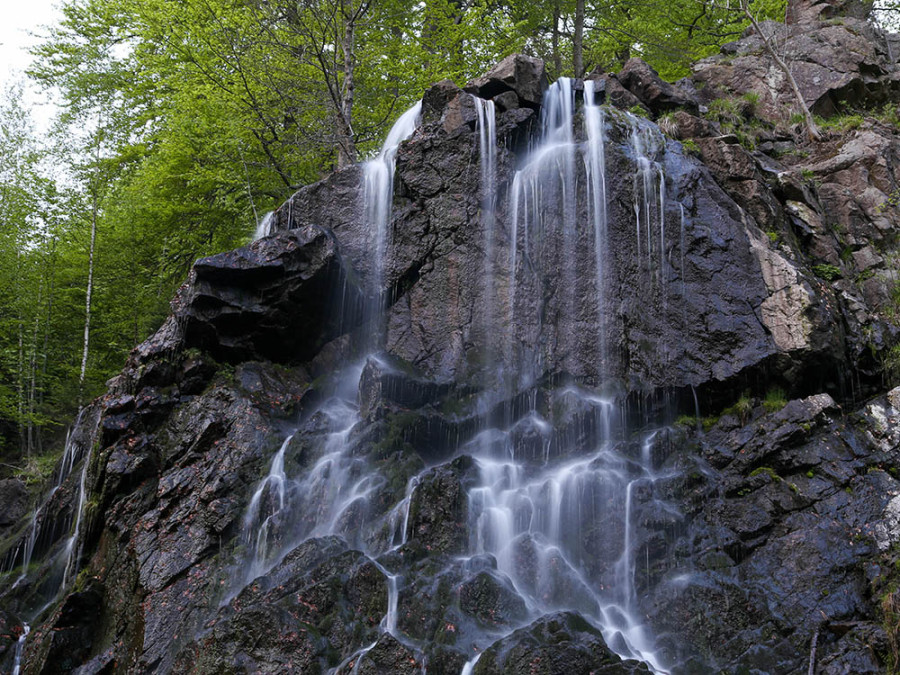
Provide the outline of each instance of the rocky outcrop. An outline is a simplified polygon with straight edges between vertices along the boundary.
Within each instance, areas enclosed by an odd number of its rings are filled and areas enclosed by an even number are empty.
[[[815,114],[828,115],[840,110],[843,102],[853,101],[857,105],[869,105],[887,102],[897,95],[900,77],[883,33],[864,19],[872,4],[863,2],[792,2],[788,24],[765,22],[761,25],[767,36],[775,42],[790,67],[806,103]],[[724,45],[721,54],[699,62],[693,67],[693,77],[703,104],[716,98],[753,91],[759,98],[757,106],[759,113],[769,119],[787,121],[793,111],[793,94],[787,79],[764,49],[761,38],[750,28],[739,41]]]
[[[177,317],[180,322],[185,347],[204,350],[217,359],[232,362],[256,359],[294,363],[308,361],[329,341],[360,320],[360,301],[355,286],[346,282],[337,243],[329,232],[319,226],[309,225],[285,234],[276,242],[266,238],[246,248],[199,260],[194,265],[189,284],[181,300]]]
[[[698,443],[699,456],[711,467],[698,469],[683,502],[690,522],[682,534],[689,565],[676,553],[652,572],[661,576],[646,606],[660,626],[680,626],[665,643],[687,663],[712,663],[726,671],[739,665],[767,672],[806,672],[811,638],[817,633],[819,664],[855,664],[853,672],[878,672],[885,653],[885,639],[877,608],[884,552],[892,548],[897,534],[890,524],[891,503],[900,488],[897,446],[900,411],[892,406],[900,391],[895,390],[887,397],[877,398],[859,412],[847,417],[827,394],[790,402],[778,412],[764,414],[761,407],[750,413],[757,419],[744,427],[735,416],[725,416]],[[712,605],[720,608],[715,622],[708,621],[705,614]]]
[[[898,217],[888,208],[900,182],[900,144],[894,131],[872,119],[792,156],[778,151],[792,132],[770,123],[757,149],[699,111],[714,96],[758,91],[763,118],[782,94],[751,35],[697,68],[697,88],[669,85],[637,59],[617,75],[594,78],[604,101],[603,223],[593,218],[582,82],[571,83],[577,105],[572,208],[521,217],[515,185],[549,95],[541,62],[515,55],[462,89],[445,80],[424,93],[421,127],[398,150],[389,244],[382,266],[373,261],[371,227],[361,216],[360,168],[346,169],[300,191],[273,215],[276,233],[241,249],[198,261],[161,329],[139,347],[72,434],[83,447],[71,475],[45,502],[34,561],[41,572],[4,591],[0,624],[0,664],[10,664],[23,612],[38,612],[25,652],[26,672],[301,672],[457,674],[468,663],[474,673],[648,673],[639,650],[672,672],[805,672],[814,635],[820,672],[872,672],[886,664],[900,527],[900,390],[885,391],[881,362],[890,359],[897,333],[892,268]],[[841,95],[888,96],[894,85],[877,36],[850,17],[808,30],[826,11],[810,1],[779,34],[807,66],[797,70],[817,108]],[[480,181],[478,109],[474,96],[494,100],[498,137],[494,194]],[[8,552],[27,541],[28,528],[18,485],[6,481],[0,491]],[[490,537],[523,523],[536,523],[500,551]],[[839,78],[815,81],[817,71],[845,51]],[[65,550],[74,515],[81,518],[77,548]],[[611,598],[602,593],[626,579],[634,591]],[[661,125],[615,108],[646,107]],[[549,154],[540,161],[564,174],[567,161]],[[648,640],[623,615],[647,620]],[[541,196],[550,205],[558,188],[548,181]]]

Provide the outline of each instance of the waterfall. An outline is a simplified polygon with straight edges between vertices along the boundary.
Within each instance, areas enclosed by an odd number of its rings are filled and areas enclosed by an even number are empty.
[[[655,161],[654,157],[664,142],[660,132],[649,124],[636,118],[631,118],[630,147],[638,169],[634,175],[633,190],[633,206],[635,217],[638,267],[644,269],[649,283],[657,285],[661,293],[665,278],[664,269],[665,263],[665,175],[662,165]],[[644,262],[642,247],[646,254],[646,266]]]
[[[285,508],[285,486],[287,479],[284,470],[284,453],[295,434],[291,434],[284,441],[272,461],[268,475],[259,485],[254,493],[244,518],[243,528],[245,542],[251,547],[252,555],[244,582],[249,582],[265,571],[274,542],[273,530],[275,523]],[[264,499],[271,496],[274,491],[276,499],[265,516],[261,517],[261,510]]]
[[[483,302],[485,319],[484,323],[485,335],[490,335],[495,303],[495,262],[494,247],[496,236],[496,178],[497,146],[495,104],[491,101],[473,96],[477,116],[476,121],[476,129],[478,134],[481,196],[481,219],[484,230],[484,298]],[[487,345],[492,344],[486,340]]]
[[[30,631],[30,627],[28,623],[23,623],[23,631],[16,643],[12,675],[20,675],[22,658],[27,637]]]
[[[610,352],[616,323],[612,281],[621,257],[636,255],[635,278],[653,302],[666,292],[666,178],[659,158],[663,140],[648,123],[625,114],[625,150],[632,163],[625,241],[613,240],[607,169],[607,126],[616,121],[599,103],[595,83],[585,82],[580,106],[576,81],[562,77],[544,93],[540,138],[511,175],[504,175],[509,155],[500,157],[495,103],[474,96],[483,273],[470,291],[478,299],[483,342],[475,346],[484,354],[486,382],[474,405],[479,421],[454,452],[474,460],[466,483],[468,550],[446,565],[496,564],[496,575],[522,600],[527,623],[554,611],[577,611],[601,632],[608,646],[623,658],[643,660],[655,673],[665,669],[641,617],[641,584],[651,576],[638,573],[650,547],[638,526],[647,508],[670,508],[655,496],[656,483],[672,478],[654,461],[663,431],[628,427],[623,399],[612,394],[616,367]],[[409,609],[405,585],[419,581],[406,557],[412,505],[430,467],[416,475],[388,473],[357,442],[371,428],[360,413],[359,393],[367,363],[389,371],[382,357],[363,353],[360,360],[342,365],[319,390],[322,401],[282,438],[244,513],[241,536],[246,550],[226,603],[255,578],[268,573],[297,545],[308,538],[337,535],[372,559],[387,584],[387,606],[377,629],[416,650],[424,647],[402,631]],[[372,242],[370,321],[383,312],[389,253],[394,161],[399,144],[413,133],[422,104],[415,105],[397,121],[378,155],[364,164],[364,211]],[[483,647],[521,626],[522,622],[466,637],[464,674],[473,672]],[[561,372],[588,360],[584,383],[547,381],[547,373]],[[372,645],[357,644],[333,672],[355,671]],[[372,326],[377,337],[364,346],[370,352],[382,348],[382,326]]]
[[[85,475],[84,469],[81,475],[78,503],[73,511],[63,520],[55,521],[47,516],[49,505],[71,474],[78,462],[84,460],[86,467],[89,462],[90,449],[85,450],[85,444],[78,441],[74,432],[85,422],[85,408],[78,413],[72,427],[67,430],[63,454],[55,473],[54,484],[37,505],[32,513],[26,536],[7,553],[0,568],[0,572],[10,572],[20,567],[20,573],[13,583],[11,588],[16,588],[28,578],[29,570],[37,548],[40,555],[46,553],[46,549],[57,541],[60,533],[69,531],[74,517],[77,521],[76,530],[80,523],[79,513],[84,500],[83,488]],[[62,552],[56,556],[64,554],[68,565],[72,538],[68,537]]]
[[[385,482],[380,475],[369,470],[365,459],[353,455],[349,442],[350,433],[360,420],[357,397],[365,358],[333,375],[330,394],[311,416],[317,423],[314,432],[317,440],[309,452],[316,460],[297,478],[289,476],[285,468],[286,458],[298,433],[311,431],[309,424],[298,427],[284,439],[272,459],[268,473],[256,488],[244,515],[241,536],[248,552],[238,566],[238,571],[222,602],[226,604],[254,579],[269,572],[295,547],[306,539],[333,534],[341,535],[352,545],[366,550],[363,532],[370,495]],[[366,310],[368,320],[375,319],[382,311],[385,268],[389,241],[396,153],[401,143],[412,135],[418,123],[422,105],[420,100],[400,116],[391,129],[377,156],[363,164],[364,216],[373,238],[372,300]],[[387,633],[396,633],[398,590],[398,577],[379,566],[388,579],[390,604],[381,625]],[[401,546],[405,541],[409,507],[416,480],[410,480],[404,502],[388,517],[391,524],[402,514]],[[380,329],[376,328],[368,348],[377,350],[381,345]],[[370,646],[355,654],[358,660]]]
[[[74,573],[81,556],[81,550],[79,538],[86,497],[86,481],[91,455],[91,448],[84,459],[79,485],[79,493],[75,516],[75,527],[73,533],[67,541],[64,549],[66,558],[66,562],[60,587],[60,592],[67,587],[71,580],[70,576]]]
[[[254,232],[252,240],[255,241],[272,234],[272,227],[274,223],[274,211],[268,211],[258,223]]]
[[[605,368],[607,357],[605,309],[605,261],[607,242],[606,167],[603,124],[604,120],[602,111],[596,99],[595,82],[587,80],[584,84],[584,114],[587,139],[585,158],[591,209],[595,258],[595,273],[597,314],[598,362],[598,379],[601,383],[605,378]]]
[[[400,144],[412,135],[416,128],[420,114],[422,104],[420,100],[401,115],[391,129],[377,156],[363,164],[364,184],[364,214],[366,221],[372,232],[373,242],[372,248],[374,269],[371,287],[374,289],[375,305],[370,308],[370,317],[381,311],[386,256],[389,243],[391,211],[396,154]]]
[[[595,447],[586,455],[572,454],[571,439],[543,419],[532,402],[529,412],[505,428],[487,429],[459,451],[475,456],[478,469],[478,483],[468,490],[470,521],[470,555],[493,555],[499,571],[509,578],[534,617],[557,610],[578,610],[601,630],[609,646],[624,658],[639,658],[658,672],[663,668],[637,611],[635,519],[637,492],[651,489],[658,477],[653,471],[651,450],[657,434],[651,431],[644,437],[638,457],[625,452],[621,444],[626,435],[620,401],[572,386],[556,394],[583,413],[595,431]],[[582,310],[574,303],[580,289],[593,296],[597,385],[608,377],[606,283],[610,261],[605,152],[605,116],[592,81],[584,83],[583,140],[576,140],[575,82],[562,77],[545,92],[541,123],[542,138],[511,179],[508,203],[509,262],[509,305],[505,310],[511,333],[504,337],[503,359],[531,373],[518,384],[536,380],[543,368],[543,355],[519,345],[513,334],[519,301],[542,287],[541,275],[558,274],[558,291],[543,311],[557,328],[556,353],[571,354],[584,346],[559,328]],[[638,120],[629,118],[631,151],[636,166],[633,195],[639,269],[657,289],[664,283],[665,229],[665,177],[661,166],[653,158],[660,141]],[[541,464],[518,454],[515,438],[522,424],[532,426],[546,441]],[[588,259],[593,268],[590,279],[575,273],[583,241],[594,247]],[[585,543],[586,533],[596,530],[598,521],[607,523],[609,530],[602,542]],[[479,134],[483,180],[488,180],[483,167],[492,163],[483,133]],[[549,452],[553,446],[569,459],[554,460]],[[477,657],[466,664],[462,673],[472,672]],[[519,259],[527,259],[535,270],[527,272]],[[493,223],[485,222],[485,233],[493,233]],[[587,196],[584,205],[577,204],[578,195]],[[488,261],[485,273],[496,273]],[[483,218],[494,217],[483,208]],[[484,129],[480,112],[478,129]]]
[[[228,602],[246,585],[278,564],[289,551],[308,537],[344,534],[352,544],[355,540],[340,517],[355,505],[362,505],[379,480],[378,476],[368,473],[363,459],[351,455],[347,442],[349,433],[359,420],[356,396],[363,364],[355,364],[336,376],[332,391],[315,413],[317,441],[310,451],[317,459],[299,478],[289,478],[285,470],[285,458],[300,427],[282,442],[271,463],[268,473],[256,488],[245,513],[242,525],[242,539],[248,547],[248,554],[235,585],[223,601]]]

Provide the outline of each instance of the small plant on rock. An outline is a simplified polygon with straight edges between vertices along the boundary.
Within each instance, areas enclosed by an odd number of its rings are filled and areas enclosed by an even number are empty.
[[[833,281],[836,279],[841,278],[842,274],[840,268],[829,264],[817,264],[812,267],[813,272],[819,277],[828,281]]]
[[[787,405],[787,400],[786,395],[783,389],[779,387],[773,387],[767,391],[763,402],[763,406],[767,412],[771,413],[779,411]]]

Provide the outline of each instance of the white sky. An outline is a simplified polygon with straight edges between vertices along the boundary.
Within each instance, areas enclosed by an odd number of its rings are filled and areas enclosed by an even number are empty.
[[[0,15],[0,92],[11,81],[18,79],[25,80],[24,71],[30,64],[31,58],[27,50],[39,40],[30,36],[29,32],[41,34],[45,33],[44,26],[52,25],[61,17],[57,8],[58,0],[0,0],[2,11]],[[52,106],[43,101],[48,97],[31,85],[26,95],[26,101],[33,110],[36,124],[39,130],[46,130],[53,113]]]

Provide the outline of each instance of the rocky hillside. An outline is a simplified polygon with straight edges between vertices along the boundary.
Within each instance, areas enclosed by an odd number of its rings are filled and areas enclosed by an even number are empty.
[[[462,89],[445,80],[425,91],[417,129],[396,151],[389,232],[382,256],[367,210],[366,166],[348,168],[300,191],[273,214],[274,232],[244,248],[197,261],[163,328],[134,351],[107,394],[83,411],[67,443],[66,458],[36,505],[17,481],[0,481],[0,665],[30,673],[221,672],[384,673],[808,673],[881,673],[900,665],[900,413],[897,268],[900,186],[898,40],[873,28],[855,2],[792,2],[788,25],[768,24],[826,135],[823,141],[808,141],[783,77],[753,32],[696,65],[692,77],[671,85],[636,58],[621,71],[548,86],[541,61],[514,55]]]

